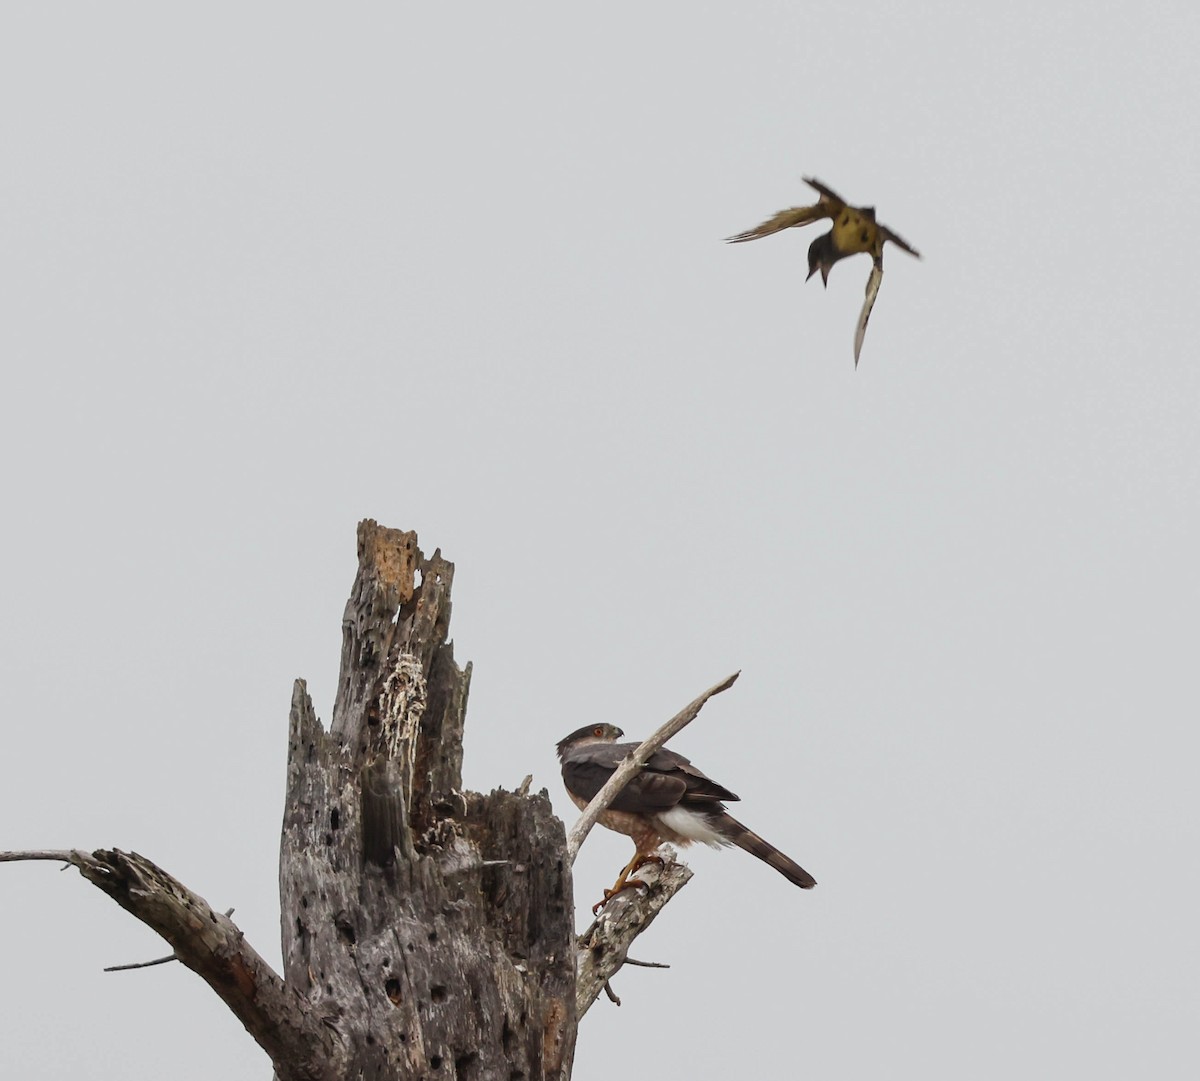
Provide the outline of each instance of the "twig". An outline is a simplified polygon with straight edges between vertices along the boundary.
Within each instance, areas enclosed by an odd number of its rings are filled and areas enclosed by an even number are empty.
[[[634,959],[627,956],[624,960],[624,964],[639,967],[643,967],[657,969],[669,969],[671,966],[665,963],[651,962],[647,962]]]
[[[174,952],[169,955],[145,962],[140,962],[104,967],[103,972],[109,972],[126,971],[151,967],[180,960]],[[232,907],[224,912],[224,916],[229,919],[236,910]]]
[[[571,830],[567,839],[568,857],[573,864],[583,841],[594,824],[639,769],[645,764],[649,757],[696,717],[709,698],[731,687],[741,673],[736,673],[706,691],[655,732],[625,759],[589,804]]]
[[[57,861],[71,864],[73,852],[69,850],[29,850],[27,851],[6,851],[0,852],[0,862],[37,861],[35,860]]]
[[[608,999],[618,1007],[621,1007],[621,999],[616,995],[608,981],[605,981],[603,989]]]
[[[139,962],[103,967],[103,972],[115,972],[146,968],[180,960],[176,954],[172,953],[170,955],[144,962]]]

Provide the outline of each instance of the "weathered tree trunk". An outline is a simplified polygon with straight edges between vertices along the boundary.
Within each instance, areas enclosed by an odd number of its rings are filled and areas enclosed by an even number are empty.
[[[345,1078],[567,1078],[576,1029],[573,917],[564,832],[546,797],[496,791],[486,796],[461,793],[462,732],[470,671],[458,669],[447,637],[453,567],[437,554],[424,559],[413,535],[366,522],[359,525],[359,570],[346,612],[339,688],[330,732],[322,731],[302,682],[293,693],[280,875],[284,978],[337,1033],[344,1055],[335,1072]]]
[[[695,717],[708,698],[730,686],[735,676],[706,691],[644,743],[597,796],[568,839],[545,794],[496,790],[487,795],[461,792],[462,737],[470,670],[458,669],[448,637],[453,566],[439,556],[423,557],[415,535],[362,522],[358,531],[358,570],[346,611],[340,677],[330,731],[323,730],[301,680],[293,687],[280,870],[283,978],[273,971],[230,919],[146,857],[116,849],[0,852],[0,861],[57,860],[76,866],[84,877],[169,941],[176,959],[207,981],[272,1059],[278,1081],[493,1081],[568,1081],[579,1019],[604,989],[617,1002],[608,981],[629,959],[629,946],[692,874],[678,862],[642,871],[643,889],[620,893],[577,941],[573,933],[571,862],[591,823],[648,754]]]

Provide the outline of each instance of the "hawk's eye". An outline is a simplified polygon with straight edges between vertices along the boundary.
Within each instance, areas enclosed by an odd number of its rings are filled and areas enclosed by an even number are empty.
[[[594,728],[593,732],[595,736],[599,737],[603,736],[604,732],[603,728],[600,725]]]

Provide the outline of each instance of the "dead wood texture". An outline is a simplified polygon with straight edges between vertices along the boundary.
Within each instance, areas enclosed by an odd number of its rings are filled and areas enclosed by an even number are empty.
[[[229,918],[212,910],[207,902],[143,856],[118,850],[0,853],[0,861],[32,860],[59,860],[77,867],[82,875],[120,905],[158,933],[173,947],[175,958],[202,977],[212,987],[271,1058],[278,1078],[288,1081],[334,1081],[339,1075],[335,1066],[340,1057],[336,1033],[319,1018],[305,1001],[297,997],[247,942]]]
[[[290,725],[287,793],[280,866],[285,982],[336,1031],[345,1055],[338,1074],[351,1078],[556,1078],[568,1076],[576,1023],[570,871],[563,828],[546,797],[495,791],[487,796],[461,793],[462,734],[470,671],[458,668],[448,636],[453,566],[439,556],[422,557],[415,534],[386,529],[368,520],[358,528],[359,569],[344,618],[341,674],[330,732],[322,731],[302,682],[294,689]]]
[[[571,862],[565,832],[544,791],[530,796],[526,779],[517,792],[463,793],[461,786],[462,738],[471,667],[459,669],[448,637],[453,566],[437,552],[425,558],[414,534],[381,527],[368,519],[358,529],[358,570],[344,616],[341,667],[331,726],[325,731],[301,680],[292,692],[280,875],[283,976],[278,974],[252,949],[232,920],[146,858],[117,850],[0,852],[0,861],[57,860],[76,866],[83,876],[168,940],[177,959],[208,982],[272,1059],[278,1081],[538,1081],[568,1081],[578,1020],[603,990],[619,1005],[608,981],[626,963],[629,946],[692,874],[678,862],[642,871],[646,888],[621,894],[577,940],[573,933]],[[663,742],[733,678],[703,694],[647,742]],[[573,833],[577,843],[586,831],[586,820]]]

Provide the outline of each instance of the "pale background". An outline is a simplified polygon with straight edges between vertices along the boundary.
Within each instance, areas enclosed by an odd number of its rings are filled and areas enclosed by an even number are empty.
[[[552,744],[581,723],[612,720],[640,737],[729,671],[744,672],[676,744],[744,799],[737,813],[816,874],[821,886],[805,894],[741,852],[695,853],[696,878],[635,950],[673,968],[620,974],[621,1010],[601,1001],[581,1026],[576,1077],[1193,1078],[1200,1064],[1197,829],[1200,404],[1196,261],[1200,17],[1194,4],[603,4],[313,5],[12,4],[0,16],[3,127],[0,621],[6,723],[0,848],[121,846],[146,853],[237,920],[260,951],[278,959],[276,868],[290,681],[303,675],[328,721],[358,518],[413,529],[457,563],[453,632],[460,659],[475,661],[464,770],[469,787],[513,786],[531,771],[566,815]],[[0,1075],[16,1078],[269,1078],[269,1062],[212,993],[181,966],[104,976],[101,966],[162,955],[164,944],[71,871],[31,864],[0,866]],[[926,255],[920,263],[894,249],[857,373],[850,352],[868,260],[838,265],[827,292],[804,278],[809,229],[730,249],[719,239],[808,198],[805,173],[866,204]],[[629,855],[627,839],[595,834],[577,868],[578,901],[591,903]]]

